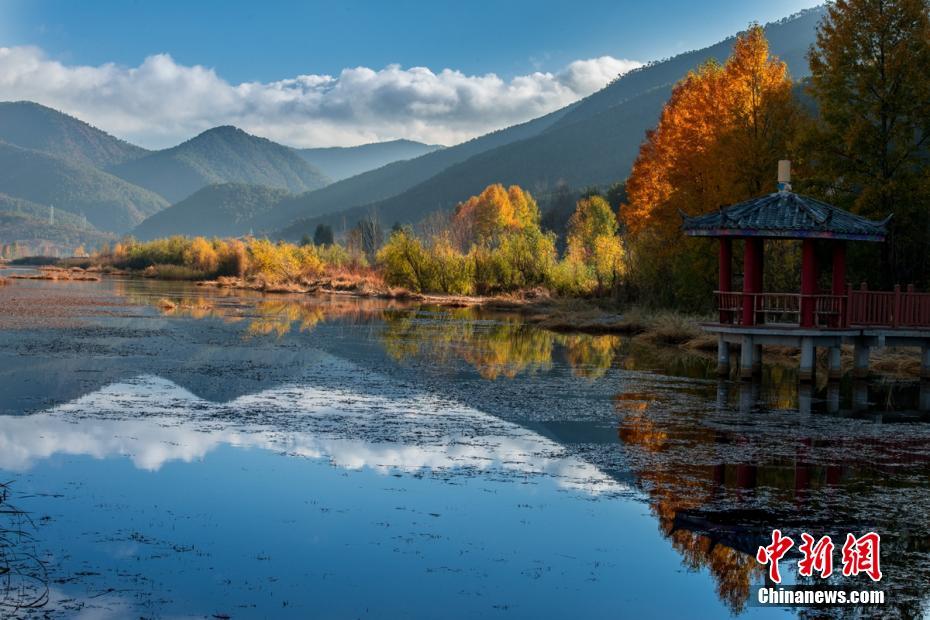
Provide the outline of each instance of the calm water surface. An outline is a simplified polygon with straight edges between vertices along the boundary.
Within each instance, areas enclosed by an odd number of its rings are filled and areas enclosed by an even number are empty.
[[[0,575],[0,617],[321,617],[334,618],[745,617],[799,615],[916,617],[926,614],[930,538],[930,431],[915,386],[879,384],[797,392],[795,377],[785,369],[770,368],[760,386],[712,380],[712,359],[674,349],[652,349],[624,337],[555,334],[526,325],[518,316],[345,298],[270,297],[166,283],[110,280],[99,283],[20,282],[0,290],[0,306],[36,308],[30,320],[0,317],[0,481],[8,481],[3,505],[27,514],[0,513],[0,558],[11,571]],[[862,611],[765,609],[750,605],[751,593],[766,577],[752,556],[774,528],[838,536],[873,529],[883,534],[882,564],[891,605]],[[837,578],[837,585],[872,587],[864,580]]]

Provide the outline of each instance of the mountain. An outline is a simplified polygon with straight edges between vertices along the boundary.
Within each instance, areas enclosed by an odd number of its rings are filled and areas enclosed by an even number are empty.
[[[557,113],[555,118],[533,134],[475,153],[436,172],[429,178],[391,196],[369,201],[339,212],[321,213],[313,192],[303,196],[305,218],[281,229],[278,234],[285,238],[298,238],[322,223],[338,225],[345,220],[349,225],[375,210],[381,221],[388,224],[395,222],[414,223],[436,209],[448,209],[492,183],[518,184],[537,194],[549,192],[558,184],[580,187],[605,184],[625,179],[647,130],[654,126],[675,83],[708,59],[724,60],[730,53],[736,37],[731,37],[713,46],[645,66],[624,75],[596,93]],[[802,78],[810,73],[804,56],[815,38],[816,27],[825,12],[821,6],[765,26],[772,53],[785,60],[794,78]],[[437,156],[453,149],[447,149],[418,159]],[[346,197],[344,203],[350,205],[353,197]],[[286,201],[271,213],[280,212]]]
[[[412,159],[444,147],[440,145],[430,145],[408,140],[395,140],[350,147],[306,148],[297,150],[302,157],[334,181],[345,179],[378,168],[396,161]]]
[[[180,202],[154,214],[139,224],[132,232],[138,239],[145,240],[174,235],[238,236],[249,232],[251,218],[270,209],[289,194],[286,190],[246,184],[226,183],[204,187]]]
[[[12,102],[0,102],[0,140],[20,147],[45,153],[68,161],[100,168],[121,164],[145,156],[149,151],[116,138],[78,119],[36,103],[25,101]]]
[[[308,192],[285,200],[270,212],[255,219],[255,230],[272,231],[283,227],[297,219],[328,214],[356,206],[368,204],[394,196],[425,181],[448,167],[488,150],[537,135],[552,125],[574,106],[569,106],[539,118],[505,129],[493,132],[457,145],[437,150],[411,160],[399,161],[365,173],[334,183],[319,190]]]
[[[82,217],[60,210],[55,212],[54,221],[50,221],[50,207],[0,194],[0,244],[7,245],[16,244],[19,254],[69,254],[80,245],[84,245],[89,249],[116,238],[111,234],[103,233],[87,223]]]
[[[114,175],[159,194],[172,203],[182,200],[207,185],[231,182],[261,185],[297,192],[303,192],[323,187],[330,180],[305,160],[294,150],[266,139],[254,136],[232,126],[221,126],[209,130],[175,147],[151,153],[144,157],[109,168]]]
[[[124,232],[151,214],[167,206],[166,201],[159,196],[88,165],[62,159],[40,152],[0,142],[0,193],[48,206],[53,204],[56,209],[78,215],[84,214],[92,225],[104,231]]]

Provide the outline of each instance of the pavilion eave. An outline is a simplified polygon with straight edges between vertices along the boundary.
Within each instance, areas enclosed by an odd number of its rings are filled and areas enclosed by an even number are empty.
[[[882,242],[886,239],[883,234],[872,234],[845,232],[788,230],[742,229],[720,228],[710,228],[704,229],[692,228],[684,231],[686,235],[700,237],[727,237],[740,238],[744,237],[790,239],[819,239]]]

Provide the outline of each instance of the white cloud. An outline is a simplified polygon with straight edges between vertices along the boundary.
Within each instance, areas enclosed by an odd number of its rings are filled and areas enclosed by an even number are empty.
[[[553,111],[595,91],[620,74],[639,66],[638,62],[605,56],[573,62],[560,73],[536,72],[505,80],[494,74],[470,75],[449,68],[436,73],[425,67],[403,68],[393,64],[379,70],[361,67],[343,69],[338,76],[304,75],[274,82],[230,84],[208,67],[179,65],[167,54],[152,55],[136,68],[108,64],[97,66],[68,66],[49,58],[36,47],[0,47],[0,100],[32,100],[66,112],[118,136],[151,148],[172,145],[216,125],[232,124],[258,135],[296,146],[348,145],[397,138],[451,144]]]

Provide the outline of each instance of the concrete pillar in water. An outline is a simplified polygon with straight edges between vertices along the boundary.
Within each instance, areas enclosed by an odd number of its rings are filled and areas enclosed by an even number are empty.
[[[798,386],[798,394],[799,412],[802,417],[809,417],[811,413],[812,397],[813,396],[812,387],[809,383],[804,383]]]
[[[828,384],[827,391],[827,409],[829,413],[838,413],[840,410],[840,385],[836,382],[832,382]]]
[[[854,362],[853,377],[857,379],[864,379],[868,377],[869,373],[869,363],[870,347],[864,340],[857,340],[854,347]]]
[[[762,344],[754,344],[753,349],[752,372],[753,377],[760,377],[762,373]]]
[[[930,381],[921,381],[919,388],[919,411],[930,411]]]
[[[721,377],[728,377],[730,372],[730,356],[729,343],[725,340],[723,335],[721,333],[718,337],[718,355],[717,374]]]
[[[741,382],[740,387],[739,402],[740,414],[747,414],[751,412],[754,405],[758,398],[758,393],[756,389],[757,382]]]
[[[828,379],[831,381],[839,381],[842,377],[841,352],[841,347],[838,345],[830,347],[829,352],[829,362]]]
[[[930,381],[930,343],[924,343],[921,349],[921,371],[920,376],[922,381]]]
[[[814,378],[814,370],[816,350],[813,339],[809,337],[804,337],[801,341],[801,350],[799,376],[800,382],[811,382]]]
[[[865,411],[868,407],[868,386],[866,382],[861,380],[854,380],[853,384],[852,399],[852,407],[854,411]]]
[[[743,335],[741,344],[740,375],[741,379],[751,380],[753,375],[754,347],[753,339],[751,335]]]
[[[716,402],[718,409],[725,409],[729,403],[729,391],[730,381],[718,380],[716,398]]]

